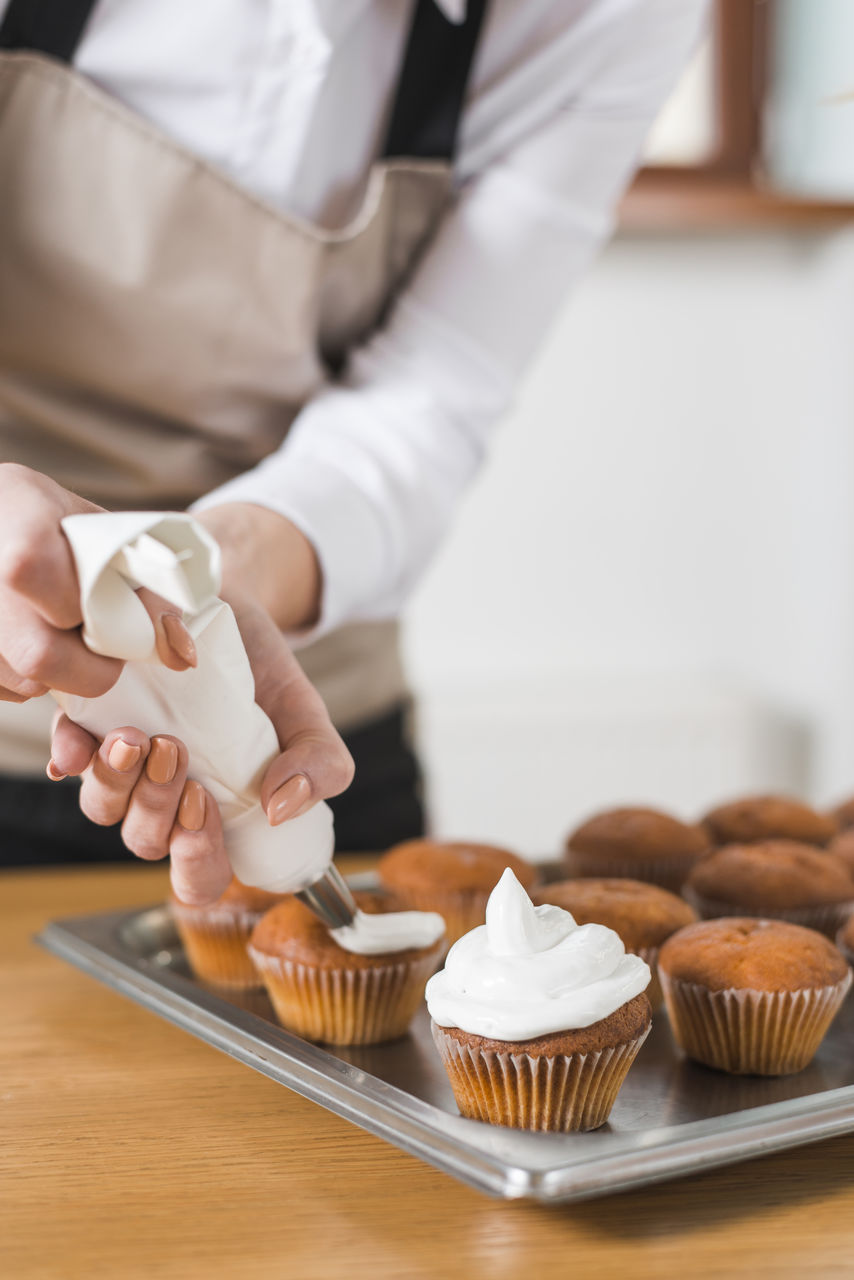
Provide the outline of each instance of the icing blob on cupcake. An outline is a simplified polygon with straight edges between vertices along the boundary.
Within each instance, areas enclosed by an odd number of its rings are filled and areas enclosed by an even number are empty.
[[[651,979],[650,967],[638,956],[628,954],[616,932],[597,923],[578,926],[569,912],[551,905],[535,907],[509,867],[489,898],[485,923],[465,935],[450,949],[444,969],[431,978],[425,989],[429,1011],[436,1024],[503,1041],[527,1040],[555,1032],[588,1027],[601,1020],[644,991]]]

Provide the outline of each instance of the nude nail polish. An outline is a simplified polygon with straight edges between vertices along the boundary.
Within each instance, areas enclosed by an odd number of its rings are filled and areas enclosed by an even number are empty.
[[[284,783],[273,795],[267,810],[270,823],[275,826],[296,815],[311,798],[312,793],[310,781],[303,775],[297,774]]]
[[[197,781],[189,780],[185,783],[178,811],[178,821],[181,827],[188,831],[195,832],[201,830],[204,825],[206,812],[206,800],[204,788]]]
[[[133,745],[119,738],[112,745],[108,754],[108,762],[111,768],[118,772],[129,772],[138,762],[141,755],[141,748],[137,745]]]
[[[151,749],[146,764],[146,774],[150,781],[160,784],[165,784],[172,781],[176,773],[178,761],[178,750],[174,743],[164,738],[154,737],[151,742]]]
[[[62,780],[67,776],[59,770],[52,759],[48,763],[45,771],[48,778],[53,781],[58,781]]]
[[[175,614],[163,614],[161,620],[164,632],[171,648],[188,666],[195,668],[198,661],[196,648],[192,636],[179,616]]]

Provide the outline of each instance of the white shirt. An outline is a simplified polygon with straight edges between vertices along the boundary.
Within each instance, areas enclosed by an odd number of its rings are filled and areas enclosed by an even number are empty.
[[[325,389],[300,412],[283,446],[257,467],[203,499],[199,507],[231,499],[259,503],[289,517],[314,542],[323,572],[322,619],[316,634],[347,620],[383,617],[396,613],[451,521],[456,503],[481,462],[492,431],[552,316],[611,228],[614,207],[636,163],[646,132],[700,31],[707,0],[492,0],[473,71],[455,167],[458,197],[384,330],[353,355],[343,382]],[[330,226],[343,223],[356,206],[383,136],[412,9],[404,0],[129,0],[99,0],[74,61],[79,70],[172,136],[278,207]],[[435,0],[453,20],[463,17],[466,0]]]

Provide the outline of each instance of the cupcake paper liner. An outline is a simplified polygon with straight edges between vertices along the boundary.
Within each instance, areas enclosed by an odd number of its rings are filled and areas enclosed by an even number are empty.
[[[250,947],[249,953],[262,978],[279,1020],[286,1027],[307,1039],[335,1044],[371,1044],[397,1038],[405,1034],[423,998],[426,982],[435,970],[440,951],[438,947],[410,961],[356,969],[322,969],[262,953]]]
[[[700,985],[675,980],[662,971],[660,976],[674,1037],[687,1056],[703,1064],[733,1074],[783,1075],[796,1073],[808,1065],[817,1051],[851,984],[851,973],[832,986],[789,992],[768,992],[746,989],[711,990]]]
[[[743,906],[736,903],[720,901],[700,894],[690,886],[683,889],[683,898],[694,907],[703,919],[712,919],[726,917],[746,917],[782,920],[816,930],[833,940],[854,911],[854,899],[840,903],[823,904],[794,908],[785,908],[766,906]]]
[[[589,854],[570,849],[565,852],[563,864],[570,878],[628,878],[655,884],[678,894],[693,867],[704,854],[691,854],[663,859],[634,860],[598,854]]]
[[[261,987],[261,980],[248,954],[248,942],[255,925],[261,917],[261,913],[240,912],[232,913],[223,911],[202,915],[196,910],[184,910],[173,902],[170,906],[190,968],[197,977],[212,984],[233,990],[245,990]]]
[[[646,994],[654,1013],[663,1004],[663,994],[658,974],[657,961],[660,948],[656,946],[636,947],[630,952],[639,956],[649,965],[652,976],[651,981],[646,990]]]
[[[648,1026],[639,1037],[623,1044],[589,1053],[538,1057],[509,1048],[502,1052],[462,1044],[444,1028],[432,1022],[432,1035],[450,1080],[458,1108],[463,1116],[501,1126],[541,1131],[565,1132],[594,1130],[606,1122],[627,1073],[649,1031]]]

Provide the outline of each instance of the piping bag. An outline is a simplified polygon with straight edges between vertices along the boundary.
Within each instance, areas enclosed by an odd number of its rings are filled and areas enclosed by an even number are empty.
[[[332,812],[322,800],[304,814],[271,828],[260,802],[260,785],[267,767],[281,751],[274,725],[255,701],[254,679],[231,607],[217,597],[221,577],[219,544],[190,516],[182,513],[132,512],[77,515],[63,519],[62,528],[72,550],[80,585],[84,643],[94,652],[126,662],[115,686],[101,697],[85,698],[54,691],[53,695],[68,717],[101,739],[120,725],[133,725],[148,735],[172,733],[184,742],[189,752],[189,775],[202,784],[217,802],[222,817],[227,854],[234,874],[245,884],[273,892],[297,894],[331,929],[352,924],[356,909],[350,891],[332,863],[334,840]],[[169,670],[157,659],[153,624],[135,591],[146,586],[179,609],[197,647],[198,667],[180,673]]]

